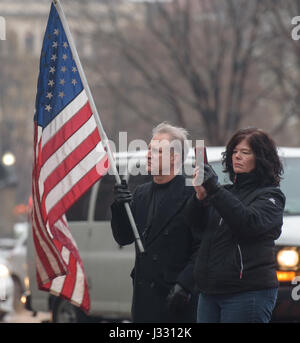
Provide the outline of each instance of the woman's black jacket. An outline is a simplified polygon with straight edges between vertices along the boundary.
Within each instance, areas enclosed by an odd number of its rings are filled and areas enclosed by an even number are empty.
[[[187,215],[193,228],[201,231],[201,242],[195,265],[194,274],[198,291],[208,294],[222,294],[271,288],[278,286],[275,261],[275,246],[274,241],[280,236],[283,219],[283,214],[285,203],[285,197],[278,187],[271,186],[267,187],[259,187],[259,182],[253,173],[237,174],[236,182],[232,185],[223,186],[207,201],[199,201],[195,195],[191,197],[187,205]]]

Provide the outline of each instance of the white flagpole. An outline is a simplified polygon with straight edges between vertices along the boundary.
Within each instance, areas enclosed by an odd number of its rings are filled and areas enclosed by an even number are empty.
[[[77,51],[74,41],[72,36],[64,13],[61,4],[59,0],[53,0],[53,3],[56,8],[67,37],[69,42],[70,47],[73,55],[74,60],[76,64],[85,90],[90,103],[91,108],[99,131],[102,142],[108,155],[108,158],[117,182],[119,184],[121,184],[121,180],[117,170],[116,164],[110,148],[108,143],[108,139],[104,130],[91,92],[88,83],[82,66]],[[129,203],[124,204],[135,238],[136,242],[140,252],[143,253],[145,252],[133,217]]]

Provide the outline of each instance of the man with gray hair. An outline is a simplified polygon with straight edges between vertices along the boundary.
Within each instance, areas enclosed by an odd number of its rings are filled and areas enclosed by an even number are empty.
[[[199,245],[199,238],[189,225],[184,214],[184,207],[193,192],[192,187],[186,186],[185,177],[181,174],[183,162],[189,147],[187,143],[187,131],[164,122],[153,129],[153,136],[148,147],[147,164],[148,171],[153,177],[152,181],[138,186],[132,196],[125,182],[115,186],[115,200],[111,207],[112,211],[112,217],[111,224],[114,237],[119,245],[127,245],[134,242],[134,236],[126,213],[123,204],[126,202],[130,203],[133,215],[146,252],[145,254],[140,254],[137,248],[134,268],[131,274],[133,281],[133,292],[132,317],[134,322],[154,322],[158,323],[175,322],[196,322],[196,296],[193,292],[194,288],[193,268],[194,264],[194,257]]]

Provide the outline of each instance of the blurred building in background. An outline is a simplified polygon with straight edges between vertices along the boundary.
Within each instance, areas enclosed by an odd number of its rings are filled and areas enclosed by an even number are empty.
[[[11,54],[26,55],[30,55],[40,57],[41,48],[47,20],[51,3],[51,0],[1,0],[0,7],[0,14],[6,19],[7,27],[7,39],[5,43],[1,45],[0,54],[6,56]],[[68,22],[74,39],[80,47],[81,57],[92,57],[93,53],[93,34],[97,28],[99,23],[104,30],[111,30],[110,20],[107,16],[107,1],[95,0],[84,0],[80,1],[65,0],[61,1],[65,12],[68,18]],[[143,12],[137,1],[128,0],[124,1],[118,1],[112,0],[109,2],[118,4],[118,14],[134,13],[134,18],[138,20],[143,20]]]

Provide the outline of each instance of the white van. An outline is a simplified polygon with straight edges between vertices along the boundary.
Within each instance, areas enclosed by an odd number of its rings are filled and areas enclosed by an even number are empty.
[[[111,175],[106,175],[78,200],[68,212],[67,217],[71,231],[78,245],[85,269],[89,288],[91,302],[90,317],[86,317],[79,309],[63,299],[38,290],[35,275],[34,250],[31,233],[28,240],[27,258],[29,277],[29,289],[27,293],[27,309],[34,311],[52,311],[54,322],[74,322],[85,321],[89,319],[118,321],[123,320],[130,320],[132,285],[130,275],[134,262],[135,250],[133,245],[121,247],[114,241],[111,231],[110,222],[111,215],[110,206],[113,201],[113,189],[115,182],[115,177]],[[285,172],[281,187],[287,198],[286,205],[286,212],[281,236],[276,243],[277,249],[278,278],[280,282],[280,286],[277,304],[273,314],[274,320],[295,320],[300,317],[300,303],[291,298],[293,286],[291,282],[300,272],[300,184],[298,180],[300,171],[300,148],[280,148],[279,152],[283,161]],[[146,182],[151,178],[147,175],[130,175],[130,171],[137,166],[144,166],[146,161],[146,151],[132,154],[116,154],[116,159],[118,166],[126,167],[129,171],[127,179],[129,187],[132,191],[139,184]],[[230,178],[222,172],[221,157],[224,147],[207,147],[207,153],[209,162],[217,172],[221,183],[228,183]],[[186,171],[191,175],[193,156],[192,151],[187,161]]]

